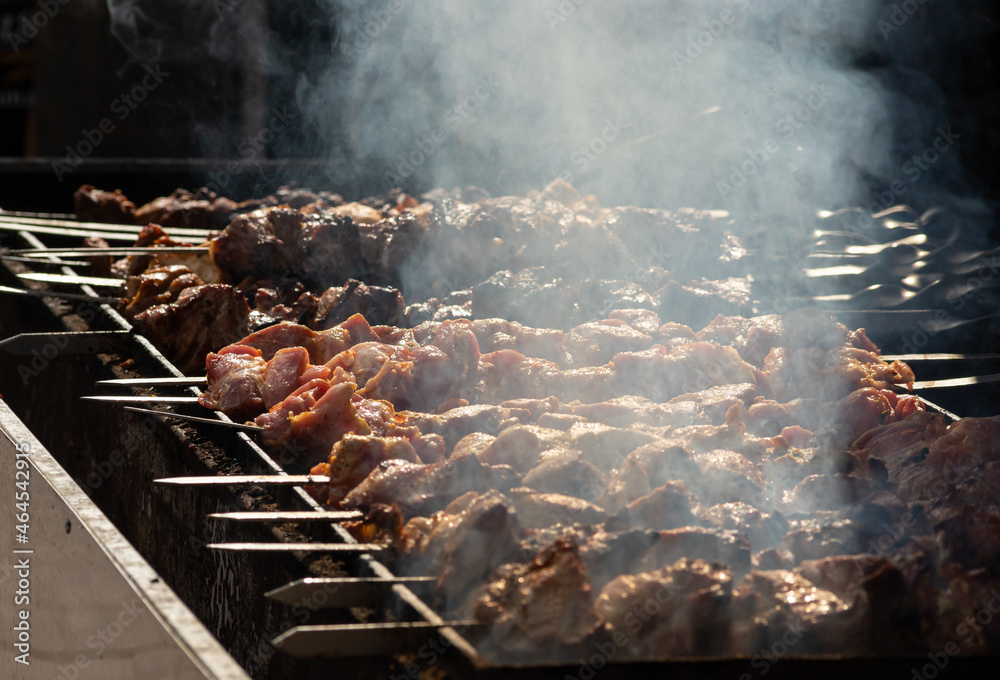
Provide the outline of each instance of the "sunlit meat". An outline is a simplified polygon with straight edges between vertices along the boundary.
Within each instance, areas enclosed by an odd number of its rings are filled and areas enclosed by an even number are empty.
[[[401,572],[406,573],[439,575],[436,591],[436,598],[440,607],[447,611],[457,610],[467,593],[485,581],[495,568],[513,557],[517,550],[521,536],[520,525],[508,499],[496,491],[488,491],[483,494],[471,491],[458,497],[443,509],[427,517],[415,517],[406,524],[401,533]]]
[[[596,610],[614,629],[624,634],[629,643],[624,652],[628,658],[666,658],[727,654],[730,649],[728,630],[731,624],[733,576],[731,571],[719,565],[700,560],[682,559],[672,565],[656,571],[619,576],[604,586],[596,602]]]
[[[526,564],[513,563],[502,565],[477,595],[472,610],[477,618],[491,625],[491,649],[508,659],[531,658],[544,648],[553,659],[575,658],[573,647],[589,638],[599,626],[600,620],[594,610],[594,593],[576,541],[567,535],[541,551]]]

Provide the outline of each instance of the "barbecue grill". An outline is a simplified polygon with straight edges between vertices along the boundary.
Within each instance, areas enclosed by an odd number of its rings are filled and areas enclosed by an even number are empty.
[[[475,651],[482,629],[476,621],[443,619],[427,602],[430,578],[398,578],[382,560],[382,546],[360,544],[338,523],[357,515],[324,509],[307,493],[287,462],[262,450],[251,436],[219,413],[209,414],[180,400],[171,411],[213,417],[215,424],[131,411],[79,399],[94,394],[96,381],[174,377],[178,384],[157,386],[157,395],[189,398],[199,392],[149,341],[137,334],[93,286],[59,287],[82,297],[0,294],[0,313],[8,356],[0,365],[5,400],[69,474],[229,653],[254,678],[373,677],[578,677],[581,666],[519,666],[488,662]],[[870,226],[859,227],[859,210],[822,215],[813,237],[791,247],[805,264],[792,279],[757,276],[754,294],[758,313],[783,312],[809,303],[830,309],[851,327],[864,327],[885,353],[905,355],[913,363],[932,407],[962,416],[989,414],[998,385],[985,368],[997,355],[975,355],[982,337],[1000,333],[995,272],[1000,252],[960,234],[961,220],[946,215],[918,214],[900,206],[877,215]],[[79,236],[96,229],[115,244],[129,242],[134,233],[107,226],[79,225],[69,215],[1,215],[6,246],[42,250],[79,244]],[[771,666],[772,677],[842,677],[844,673],[890,673],[900,677],[925,664],[927,658],[786,658]],[[748,659],[673,660],[610,663],[600,671],[605,678],[667,673],[677,677],[754,677]],[[45,290],[45,284],[27,284],[17,275],[33,270],[79,277],[88,271],[63,264],[56,253],[37,263],[6,259],[0,284],[23,291]],[[958,673],[979,673],[995,666],[995,658],[957,657],[949,660]],[[133,396],[150,396],[148,388],[130,387]],[[837,294],[852,281],[857,295]],[[791,254],[757,252],[761,259]]]

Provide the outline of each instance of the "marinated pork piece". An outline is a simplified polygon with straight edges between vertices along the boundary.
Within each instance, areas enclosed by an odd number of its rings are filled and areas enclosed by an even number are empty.
[[[733,530],[748,537],[754,553],[778,546],[788,529],[788,521],[779,513],[767,513],[745,502],[739,501],[718,504],[698,510],[698,517],[711,527],[727,530]]]
[[[525,487],[510,489],[510,495],[518,517],[519,524],[526,529],[535,529],[553,526],[560,524],[567,525],[578,523],[585,525],[594,525],[602,523],[606,517],[605,512],[594,504],[575,497],[557,493],[541,493]]]
[[[344,285],[328,288],[318,299],[314,316],[308,321],[312,328],[325,329],[342,322],[354,315],[361,314],[374,323],[383,324],[399,324],[404,318],[404,303],[402,294],[396,288],[369,285],[354,279],[348,279]]]
[[[133,211],[135,220],[140,224],[156,223],[168,229],[175,228],[191,228],[209,230],[223,229],[229,221],[230,216],[237,208],[237,204],[228,198],[220,197],[205,187],[193,193],[183,189],[177,189],[169,196],[157,198]]]
[[[405,437],[376,437],[368,435],[347,434],[334,445],[327,463],[322,464],[311,470],[313,474],[328,475],[330,479],[325,500],[328,504],[335,505],[339,504],[347,494],[366,478],[378,464],[388,460],[400,460],[413,463],[425,462],[419,460],[413,446]]]
[[[575,449],[556,448],[543,451],[539,454],[539,462],[524,475],[523,481],[526,486],[543,493],[560,493],[595,502],[608,485],[608,476],[591,463],[583,458],[582,453]]]
[[[238,340],[246,334],[249,308],[245,300],[229,286],[220,283],[184,288],[175,302],[153,306],[136,315],[131,321],[137,330],[148,338],[167,355],[180,370],[188,374],[199,373],[204,370],[206,356],[215,349],[223,347]]]
[[[482,588],[474,598],[472,612],[476,618],[490,625],[490,634],[487,652],[496,657],[511,660],[536,658],[540,650],[545,650],[546,657],[555,660],[577,659],[577,646],[593,637],[601,622],[594,609],[594,595],[587,570],[580,556],[580,548],[571,535],[566,535],[541,551],[528,564],[510,563],[498,568],[487,585]]]
[[[371,473],[344,498],[342,506],[349,509],[369,508],[379,503],[388,504],[396,503],[403,511],[405,516],[428,516],[441,509],[464,494],[480,489],[494,489],[504,492],[517,485],[520,479],[511,468],[504,466],[490,466],[482,464],[475,456],[464,456],[429,465],[413,464],[398,460],[388,460],[375,467]]]
[[[74,194],[74,208],[78,219],[85,222],[97,222],[113,224],[136,224],[134,213],[136,206],[119,190],[109,192],[98,189],[88,184],[80,187]]]
[[[723,566],[698,559],[682,559],[671,565],[655,571],[617,577],[603,587],[595,603],[598,614],[616,630],[626,634],[630,644],[623,650],[626,658],[667,659],[681,657],[726,655],[730,652],[729,629],[732,619],[733,573]]]
[[[130,320],[141,312],[153,306],[175,302],[183,290],[190,287],[204,285],[203,281],[185,265],[173,265],[171,266],[156,266],[148,268],[139,276],[129,277],[125,295],[125,306],[121,313]]]
[[[428,517],[415,517],[406,524],[401,533],[401,568],[403,573],[439,575],[435,598],[439,607],[445,611],[453,611],[459,607],[471,589],[478,588],[496,568],[513,557],[517,551],[522,532],[518,520],[507,498],[493,490],[481,495],[471,491],[453,500],[446,508]]]

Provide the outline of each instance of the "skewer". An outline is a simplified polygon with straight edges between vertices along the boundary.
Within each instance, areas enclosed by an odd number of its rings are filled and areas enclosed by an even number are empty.
[[[312,485],[327,485],[331,482],[329,476],[319,475],[220,475],[216,476],[197,476],[162,478],[154,480],[154,484],[184,486],[227,486],[240,485],[293,486]]]
[[[262,432],[266,429],[255,425],[249,425],[209,418],[143,408],[125,406],[124,410],[132,412],[147,414],[180,419],[212,425],[221,426],[251,432]]]
[[[128,386],[143,386],[147,387],[170,386],[194,386],[207,385],[208,382],[207,377],[163,377],[161,378],[128,378],[101,380],[96,382],[97,385]]]
[[[55,260],[47,260],[39,258],[33,258],[18,256],[0,254],[0,260],[32,264],[35,266],[55,266],[90,267],[94,263],[87,261]]]
[[[271,644],[283,652],[297,658],[371,656],[384,655],[389,649],[396,653],[417,653],[422,649],[426,649],[427,643],[441,636],[443,628],[450,627],[465,631],[482,626],[478,621],[472,620],[444,621],[440,623],[422,622],[408,622],[320,625],[302,625],[294,627],[271,640]]]
[[[921,390],[942,388],[963,387],[996,382],[1000,382],[1000,373],[947,379],[913,382],[913,390]]]
[[[298,523],[307,522],[332,522],[358,520],[363,519],[364,515],[358,511],[246,511],[242,512],[213,513],[208,515],[208,519],[226,520],[240,522],[275,522],[279,523],[290,522]]]
[[[432,586],[438,580],[433,577],[421,576],[419,577],[394,577],[390,578],[368,577],[324,578],[302,578],[266,592],[265,597],[290,606],[297,606],[305,604],[314,608],[328,608],[366,606],[376,606],[386,598],[393,586],[422,587]],[[318,596],[323,592],[322,601]]]
[[[43,218],[32,216],[20,216],[0,213],[0,222],[41,226],[60,227],[72,229],[91,230],[99,230],[119,233],[138,234],[148,225],[134,225],[93,222],[82,222],[74,220],[51,218]],[[209,234],[207,230],[191,228],[173,228],[169,230],[169,235],[205,236]]]
[[[128,331],[87,331],[83,332],[37,333],[22,333],[0,341],[0,349],[15,356],[30,357],[48,347],[55,347],[62,355],[124,352],[128,349],[132,334]]]
[[[209,246],[191,245],[193,246],[141,246],[101,248],[97,247],[78,247],[10,250],[10,254],[34,258],[52,256],[75,256],[79,257],[100,256],[152,255],[169,254],[189,254],[198,255],[210,252]]]
[[[208,549],[243,552],[323,552],[346,553],[377,553],[385,550],[384,546],[372,544],[338,543],[313,543],[309,542],[295,543],[260,543],[245,542],[241,543],[223,543],[207,544]]]
[[[53,227],[12,222],[0,221],[0,231],[26,232],[78,238],[89,237],[101,238],[109,242],[114,241],[134,243],[137,235],[111,231],[86,230],[61,227]],[[171,235],[174,240],[182,242],[193,242],[197,243],[204,242],[205,238],[201,237],[187,236],[180,235],[175,237]]]
[[[109,304],[116,305],[122,302],[120,298],[93,296],[81,293],[77,293],[35,290],[33,289],[19,289],[6,286],[0,286],[0,293],[11,294],[34,297],[42,297],[61,298],[73,300],[81,300],[101,304]]]
[[[85,285],[115,288],[126,288],[127,282],[123,279],[89,276],[48,273],[31,272],[29,273],[20,273],[16,276],[23,280],[45,283],[65,284],[74,285]]]
[[[20,211],[11,211],[0,209],[0,215],[5,216],[9,216],[23,218],[50,219],[71,220],[75,219],[75,215],[70,213],[50,213],[42,212]]]
[[[913,354],[883,355],[880,358],[886,361],[908,361],[912,362],[919,361],[961,361],[968,360],[972,361],[985,360],[1000,360],[1000,354],[967,354],[945,353],[929,353],[925,354]]]
[[[194,404],[198,403],[198,397],[194,396],[151,396],[127,395],[120,396],[108,395],[88,395],[79,397],[81,400],[101,402],[120,403],[143,403],[166,404]]]

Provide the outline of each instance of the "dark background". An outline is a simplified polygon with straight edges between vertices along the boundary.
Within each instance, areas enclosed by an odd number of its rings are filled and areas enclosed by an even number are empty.
[[[296,115],[295,84],[336,63],[337,51],[328,48],[336,34],[336,20],[320,10],[320,0],[206,0],[202,3],[141,1],[142,14],[134,18],[135,35],[112,34],[110,14],[105,0],[69,1],[58,9],[29,40],[12,44],[12,34],[24,36],[23,20],[41,16],[39,1],[0,0],[0,208],[68,211],[73,189],[85,182],[123,190],[138,203],[181,186],[190,188],[209,183],[228,158],[241,161],[238,171],[227,174],[223,192],[240,199],[290,181],[355,197],[382,191],[384,169],[364,158],[348,159],[351,173],[329,171],[323,163],[330,148],[351,149],[349,123],[322,138],[305,116]],[[877,75],[888,91],[945,100],[934,103],[942,125],[950,124],[961,137],[959,152],[966,172],[946,178],[945,193],[977,196],[995,211],[1000,186],[997,65],[994,47],[1000,22],[1000,10],[988,0],[929,0],[882,44],[853,56],[859,65]],[[112,117],[115,127],[74,171],[58,180],[52,166],[105,117]],[[113,103],[143,79],[143,62],[157,62],[169,76],[123,120],[118,120]],[[272,118],[276,107],[294,116],[267,144],[251,143]],[[405,180],[410,191],[428,190],[434,181],[420,168]],[[897,112],[900,123],[884,135],[914,135],[904,103]],[[528,184],[541,189],[550,179],[540,163],[537,177],[526,171]],[[486,174],[468,179],[494,192],[503,190]],[[157,51],[134,36],[150,34],[166,38]],[[333,106],[331,121],[348,120]],[[159,159],[153,163],[125,162],[121,159]],[[376,39],[391,40],[391,30]],[[882,189],[873,178],[872,190]],[[933,120],[921,125],[934,129]]]

